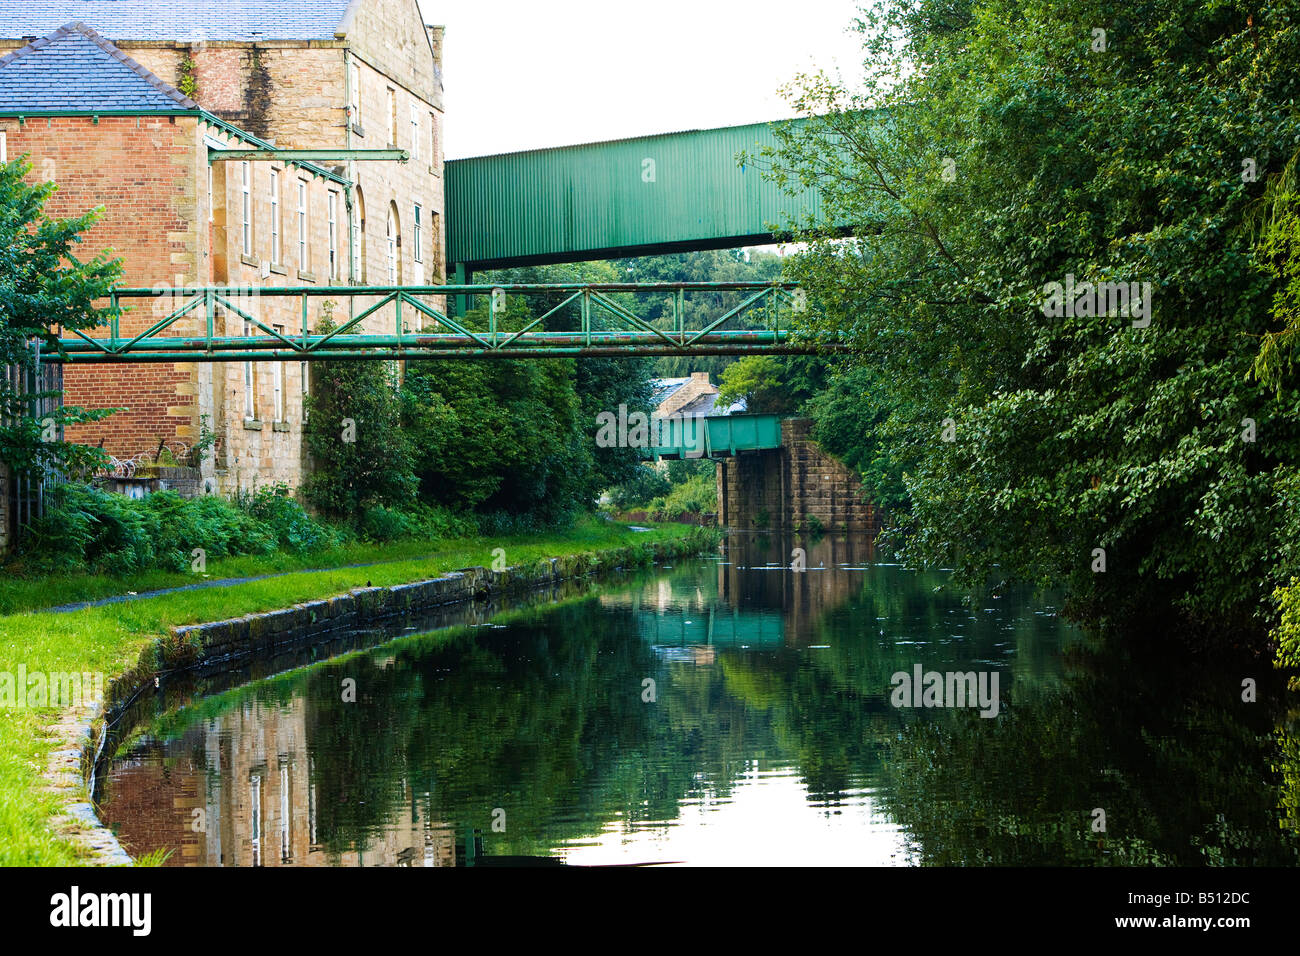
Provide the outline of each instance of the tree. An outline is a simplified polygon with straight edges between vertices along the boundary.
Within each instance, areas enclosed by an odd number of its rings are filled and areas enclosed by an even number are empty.
[[[371,506],[404,507],[414,502],[416,486],[411,442],[401,426],[402,405],[396,371],[391,363],[376,361],[324,361],[313,367],[304,436],[314,466],[303,484],[303,497],[325,515],[360,523]],[[323,335],[336,327],[328,310],[320,328]]]
[[[749,355],[739,359],[724,370],[719,385],[718,404],[725,406],[744,401],[748,412],[785,412],[790,411],[788,397],[783,391],[779,363],[768,355]]]
[[[588,417],[576,388],[575,360],[549,359],[460,361],[414,361],[409,363],[405,391],[405,422],[414,445],[421,500],[486,514],[508,514],[546,523],[564,523],[579,511],[591,508],[604,482],[596,462],[594,414]],[[523,297],[514,295],[498,319],[498,329],[516,332],[534,319]],[[470,325],[486,325],[483,305],[465,316]]]
[[[37,347],[46,356],[56,353],[60,334],[107,324],[107,310],[98,306],[121,276],[121,262],[101,253],[83,264],[71,252],[100,214],[100,209],[69,219],[51,219],[43,209],[56,187],[50,183],[31,185],[23,180],[31,168],[24,157],[0,165],[0,367],[18,368],[28,375],[36,368]],[[61,440],[64,426],[104,419],[115,410],[87,410],[55,404],[38,418],[32,414],[40,400],[60,397],[57,391],[28,392],[13,385],[8,376],[0,375],[0,461],[18,474],[38,480],[53,470],[83,474],[103,465],[107,459],[99,450]]]
[[[651,389],[650,384],[652,360],[637,358],[578,358],[572,362],[572,384],[578,400],[583,427],[593,426],[597,415],[606,411],[617,414],[620,406],[626,406],[629,412],[650,412]],[[518,268],[489,273],[488,281],[496,283],[612,283],[620,280],[619,270],[607,260],[590,262]],[[600,446],[591,447],[592,482],[598,491],[633,479],[641,462],[636,448]],[[525,311],[518,314],[536,317],[551,313],[542,326],[548,331],[571,331],[580,328],[580,305],[575,302],[554,312],[555,296],[522,296]],[[616,294],[612,297],[626,308],[636,310],[631,296]],[[596,312],[591,318],[595,328],[607,327],[609,319]]]
[[[790,95],[808,124],[776,130],[780,145],[764,157],[775,182],[821,190],[824,216],[803,224],[809,245],[788,267],[821,310],[809,323],[853,342],[857,361],[884,390],[863,400],[885,407],[871,434],[888,450],[912,505],[896,536],[912,561],[956,568],[973,585],[991,574],[1071,583],[1074,610],[1086,616],[1136,616],[1145,609],[1179,608],[1183,623],[1258,635],[1277,618],[1268,594],[1300,569],[1300,546],[1286,524],[1300,442],[1300,406],[1293,388],[1278,396],[1250,377],[1278,282],[1257,266],[1244,216],[1264,185],[1243,175],[1243,152],[1261,172],[1276,171],[1291,157],[1300,127],[1296,0],[1268,6],[1164,0],[1134,5],[1101,0],[905,0],[864,11],[860,20],[869,80],[857,91],[818,75],[804,77]],[[832,227],[855,226],[856,238],[843,242]],[[1067,309],[1059,293],[1078,283]]]

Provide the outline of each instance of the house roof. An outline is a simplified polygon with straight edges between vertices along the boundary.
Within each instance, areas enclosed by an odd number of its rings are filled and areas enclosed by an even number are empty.
[[[652,393],[651,402],[656,405],[660,405],[689,382],[690,377],[681,378],[654,379],[650,381]]]
[[[196,110],[197,104],[128,56],[85,24],[77,22],[65,25],[52,33],[0,58],[0,110],[36,113],[59,110]]]
[[[11,39],[45,35],[60,24],[75,21],[93,23],[101,33],[117,40],[210,40],[214,41],[335,40],[352,0],[40,0],[0,0],[0,33]]]

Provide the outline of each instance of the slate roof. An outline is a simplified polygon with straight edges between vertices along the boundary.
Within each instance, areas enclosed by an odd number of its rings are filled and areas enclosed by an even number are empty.
[[[654,379],[650,381],[652,394],[651,401],[656,406],[660,405],[687,384],[691,380],[688,376],[683,378]]]
[[[116,40],[210,40],[214,41],[333,40],[351,0],[0,0],[0,34],[9,39],[44,36],[61,24],[76,21],[92,23],[100,33]]]
[[[71,23],[24,47],[0,58],[0,110],[33,112],[64,110],[198,109],[197,104],[135,61],[83,23]]]

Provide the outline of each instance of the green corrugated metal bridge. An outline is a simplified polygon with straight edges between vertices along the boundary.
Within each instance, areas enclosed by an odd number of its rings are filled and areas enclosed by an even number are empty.
[[[689,459],[734,457],[738,452],[778,449],[782,442],[780,416],[773,414],[736,414],[724,416],[670,417],[652,421],[648,436],[651,440],[641,453],[642,459]]]
[[[763,178],[762,169],[738,163],[738,154],[759,155],[761,148],[777,146],[774,126],[799,127],[803,121],[791,121],[689,131],[448,161],[445,165],[448,259],[461,283],[478,270],[736,247],[774,242],[778,228],[811,215],[820,218],[821,200],[816,190],[807,189],[794,198]]]
[[[737,163],[738,152],[754,154],[776,142],[771,123],[669,134],[450,161],[445,165],[447,255],[457,282],[439,286],[194,287],[182,289],[117,289],[109,299],[107,328],[48,342],[43,360],[67,363],[277,361],[332,359],[494,358],[804,353],[841,350],[840,343],[795,332],[796,316],[807,310],[806,295],[792,283],[473,284],[474,270],[732,247],[775,241],[775,226],[820,215],[820,200],[814,189],[793,198],[763,178],[759,169]],[[302,334],[285,334],[258,316],[257,301],[287,298],[302,315]],[[501,322],[511,295],[544,302],[547,310],[522,328],[508,328]],[[122,334],[121,315],[142,305],[165,314],[141,332]],[[344,302],[345,321],[331,331],[312,333],[324,299]],[[648,297],[669,301],[668,319],[652,322],[636,312]],[[378,313],[394,320],[391,334],[360,331],[360,322]],[[711,311],[687,325],[686,298],[707,295]],[[180,336],[170,333],[177,321],[202,314],[202,333]],[[230,321],[255,325],[253,335],[226,336],[217,331]],[[466,303],[486,298],[488,308],[465,314]]]

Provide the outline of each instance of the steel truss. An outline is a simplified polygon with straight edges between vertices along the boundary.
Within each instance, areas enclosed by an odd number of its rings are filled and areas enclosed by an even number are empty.
[[[596,356],[619,357],[730,354],[792,354],[842,350],[842,346],[806,335],[792,327],[808,301],[802,290],[792,283],[691,283],[537,284],[412,286],[238,287],[192,287],[180,289],[116,289],[110,296],[105,336],[75,330],[54,342],[43,359],[68,364],[385,359],[470,359]],[[179,304],[144,331],[131,336],[121,334],[121,318],[136,300],[153,302],[169,297]],[[518,294],[558,301],[519,330],[502,328],[502,316],[510,297]],[[686,296],[734,292],[740,302],[686,328]],[[302,332],[285,334],[257,314],[263,301],[297,299]],[[671,328],[653,323],[613,297],[630,293],[636,302],[647,296],[671,297]],[[485,316],[450,315],[425,300],[484,295],[489,305]],[[319,309],[314,333],[311,300],[342,301],[349,315],[335,328],[320,332]],[[392,307],[393,333],[357,331],[365,319]],[[576,304],[579,326],[571,331],[547,331],[547,320]],[[251,323],[263,334],[233,336],[217,334],[223,317]],[[202,335],[169,335],[174,324],[196,313],[204,317]],[[417,319],[425,328],[408,331],[408,319]]]

